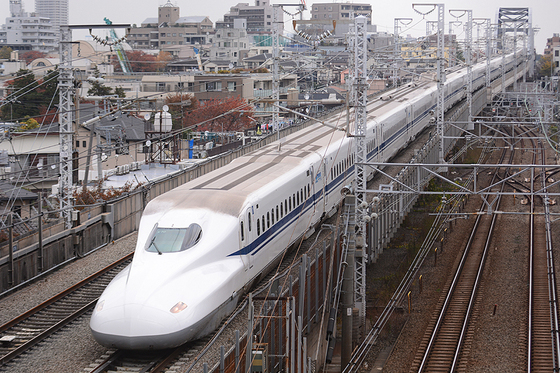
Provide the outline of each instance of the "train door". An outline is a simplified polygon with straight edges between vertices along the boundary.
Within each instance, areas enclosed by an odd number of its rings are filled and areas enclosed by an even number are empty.
[[[378,147],[378,162],[381,162],[385,160],[384,156],[383,155],[384,151],[383,136],[384,128],[384,124],[382,123],[378,123],[376,131],[376,136]]]
[[[327,213],[328,193],[327,185],[328,187],[329,170],[326,157],[324,158],[322,174],[322,181],[320,185],[321,185],[323,201],[322,206],[323,204],[323,211]]]
[[[246,211],[245,215],[241,217],[240,222],[240,248],[244,249],[245,248],[249,247],[254,240],[256,236],[255,218],[254,217],[253,208],[249,207]],[[242,260],[244,264],[246,271],[252,267],[252,260],[250,254],[246,255],[241,255]]]
[[[245,215],[246,225],[246,245],[250,244],[254,241],[256,232],[255,231],[253,211],[253,207],[249,207],[246,211],[246,217]]]
[[[312,188],[311,192],[313,201],[314,209],[314,213],[319,217],[321,216],[324,210],[324,206],[321,200],[324,193],[324,189],[322,180],[323,176],[320,168],[315,172],[314,166],[310,166],[310,176]]]
[[[412,117],[413,119],[412,111],[412,107],[413,106],[409,105],[405,107],[405,115],[406,135],[406,142],[408,142],[414,135],[412,129]]]

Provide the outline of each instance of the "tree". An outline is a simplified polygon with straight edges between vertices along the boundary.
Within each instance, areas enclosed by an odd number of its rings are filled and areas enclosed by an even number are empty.
[[[156,72],[158,68],[158,63],[156,55],[148,54],[139,50],[134,50],[130,51],[125,52],[129,61],[131,68],[133,72]],[[120,65],[117,58],[114,58],[112,62],[116,72],[122,72]]]
[[[167,96],[164,102],[169,108],[169,112],[172,116],[173,125],[173,129],[178,129],[182,128],[186,126],[185,120],[188,113],[194,110],[199,107],[199,102],[193,94],[177,93],[173,95]]]
[[[51,107],[58,104],[59,100],[58,84],[58,80],[59,72],[57,67],[55,70],[49,70],[43,78],[39,80],[39,84],[38,91],[42,97],[42,101],[41,105],[47,107]]]
[[[38,128],[41,126],[39,124],[35,119],[31,118],[27,118],[27,120],[23,122],[20,123],[20,125],[16,130],[16,132],[22,132]]]
[[[172,57],[171,53],[164,51],[160,51],[156,59],[157,63],[156,62],[156,67],[157,71],[165,71],[165,69],[168,63],[172,61],[173,57]]]
[[[88,79],[91,85],[87,92],[88,96],[107,96],[113,94],[113,90],[109,87],[105,86],[103,83],[104,81],[100,74],[100,73],[96,66],[93,72],[94,78],[92,79]]]
[[[13,52],[12,48],[6,46],[2,46],[4,47],[0,48],[0,59],[9,59],[11,55],[12,50]]]
[[[551,76],[551,75],[553,71],[553,66],[552,55],[550,54],[548,55],[543,55],[545,56],[540,55],[537,62],[538,75],[543,76]]]
[[[2,107],[2,118],[5,120],[18,120],[27,117],[34,117],[40,114],[39,106],[41,105],[40,95],[37,91],[38,84],[35,80],[34,74],[29,70],[21,69],[16,74],[17,77],[13,80],[7,82],[7,90],[8,94],[4,100],[8,103]]]
[[[126,95],[125,91],[123,87],[120,86],[115,88],[114,93],[116,95],[120,98],[125,98],[126,96]]]
[[[48,55],[45,53],[40,51],[30,50],[31,51],[27,51],[20,54],[20,58],[26,62],[26,64],[30,64],[33,60],[46,57]]]
[[[238,131],[242,131],[252,127],[251,120],[253,116],[253,109],[247,105],[246,101],[239,97],[233,97],[231,98],[210,100],[200,104],[198,108],[189,112],[184,115],[184,121],[185,125],[190,127],[195,126],[197,131],[225,132]]]

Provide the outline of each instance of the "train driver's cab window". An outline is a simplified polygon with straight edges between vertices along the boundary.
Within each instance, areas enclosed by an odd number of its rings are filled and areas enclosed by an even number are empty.
[[[157,252],[158,254],[183,251],[192,247],[198,243],[202,235],[202,229],[198,224],[194,223],[185,228],[163,228],[156,225],[152,231],[147,242],[146,250],[150,252]]]

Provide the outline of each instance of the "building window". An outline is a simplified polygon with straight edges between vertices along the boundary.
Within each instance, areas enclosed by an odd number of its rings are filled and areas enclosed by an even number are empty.
[[[82,145],[85,149],[86,145],[86,141],[82,141]]]
[[[221,82],[209,82],[207,83],[206,84],[206,91],[221,91]]]
[[[163,82],[157,82],[156,84],[156,88],[157,92],[165,92],[166,90],[166,84]]]
[[[230,82],[227,82],[228,87],[228,91],[231,92],[236,91],[236,82],[234,81]]]
[[[560,56],[560,50],[555,50],[555,55],[556,57]]]

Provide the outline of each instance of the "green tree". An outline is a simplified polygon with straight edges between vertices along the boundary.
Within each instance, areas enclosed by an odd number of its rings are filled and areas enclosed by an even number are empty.
[[[123,87],[117,87],[116,89],[115,87],[114,94],[115,94],[120,98],[125,98],[126,96],[126,95],[125,91]]]
[[[94,79],[88,79],[91,85],[87,92],[88,96],[107,96],[113,94],[113,90],[109,87],[108,87],[103,84],[104,80],[102,79],[99,71],[96,66],[94,70]]]
[[[549,55],[541,56],[543,55],[538,56],[537,63],[538,75],[543,76],[551,76],[553,69],[553,65],[552,56],[551,54]]]
[[[58,67],[54,70],[47,71],[46,75],[39,81],[40,87],[39,85],[38,91],[41,97],[41,106],[48,107],[50,106],[51,108],[59,102],[58,82],[58,78],[59,74]]]
[[[31,118],[27,118],[27,120],[23,122],[20,123],[20,125],[16,130],[16,132],[22,132],[38,128],[41,126],[39,124],[35,119]]]
[[[16,79],[7,82],[7,90],[8,94],[4,100],[8,103],[2,107],[2,118],[5,120],[18,120],[27,117],[34,117],[40,114],[41,95],[37,90],[38,84],[33,73],[29,70],[20,69],[16,74]]]

